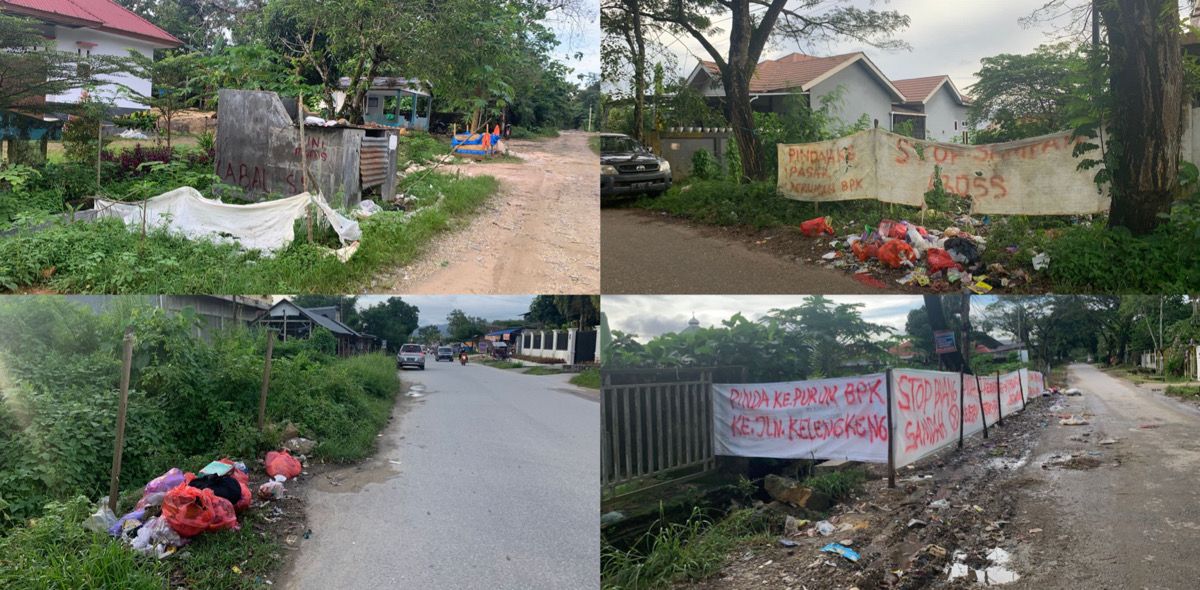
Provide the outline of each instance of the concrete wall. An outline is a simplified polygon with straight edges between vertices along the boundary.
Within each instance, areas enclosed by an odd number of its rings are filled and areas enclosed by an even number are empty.
[[[225,184],[239,187],[242,198],[259,200],[272,196],[291,196],[303,191],[299,129],[276,93],[222,89],[219,95],[216,172]],[[305,139],[310,178],[317,181],[318,187],[309,186],[310,192],[318,189],[331,205],[346,207],[355,206],[361,198],[359,174],[359,154],[365,133],[362,129],[305,127]]]
[[[517,354],[533,357],[551,359],[558,359],[568,364],[572,363],[574,355],[574,345],[576,329],[572,328],[564,330],[526,330],[522,332],[521,337],[518,341]],[[539,346],[533,346],[534,342],[538,340],[537,335],[540,335]],[[560,348],[562,340],[566,340],[566,348]]]
[[[651,138],[650,142],[656,153],[665,159],[671,164],[672,178],[677,181],[690,176],[692,171],[692,156],[701,149],[706,150],[716,158],[720,165],[724,166],[727,152],[730,148],[729,143],[730,134],[726,133],[704,132],[662,132],[656,138]]]
[[[1200,159],[1200,107],[1192,107],[1185,115],[1185,127],[1182,139],[1182,159],[1185,161],[1195,163]]]
[[[823,98],[842,88],[840,102],[833,103],[832,110],[845,126],[853,124],[865,113],[873,124],[878,119],[880,127],[890,131],[891,121],[891,108],[894,98],[869,68],[860,61],[836,74],[815,87],[810,92],[811,104],[814,109],[820,108]]]
[[[130,49],[152,58],[155,45],[147,42],[86,28],[69,28],[61,26],[54,26],[57,50],[72,53],[81,50],[85,52],[90,51],[92,55],[103,55],[128,57]],[[145,110],[145,106],[127,98],[123,98],[119,88],[115,83],[101,86],[96,90],[96,94],[113,100],[118,108]],[[127,73],[120,73],[104,78],[109,81],[126,85],[140,94],[148,96],[152,90],[150,80],[136,77]],[[62,94],[46,96],[48,101],[62,103],[74,103],[79,101],[82,89],[73,89]],[[76,45],[81,41],[98,44],[89,49]]]
[[[958,104],[949,85],[943,85],[930,101],[925,105],[927,139],[934,141],[949,142],[962,142],[962,133],[966,129],[967,107]]]

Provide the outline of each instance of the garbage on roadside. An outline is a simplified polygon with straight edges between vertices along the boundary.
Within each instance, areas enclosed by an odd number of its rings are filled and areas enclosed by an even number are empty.
[[[282,475],[289,480],[296,477],[302,472],[302,467],[298,460],[291,456],[287,449],[279,451],[271,451],[267,453],[265,461],[266,472],[270,476]]]
[[[1076,388],[1070,388],[1065,390],[1064,394],[1068,396],[1082,396],[1082,392]]]
[[[100,502],[95,513],[91,514],[82,524],[83,528],[98,533],[107,533],[117,522],[117,518],[108,505],[109,500],[106,496]]]
[[[282,481],[272,480],[261,485],[258,489],[258,495],[261,500],[275,500],[283,498],[286,492],[285,488]]]
[[[801,223],[800,226],[802,234],[808,237],[817,237],[822,234],[835,235],[834,228],[830,225],[828,217],[819,217]]]
[[[167,493],[162,507],[163,515],[170,527],[182,537],[192,537],[204,533],[230,529],[237,530],[239,526],[233,504],[225,498],[217,496],[212,489],[194,487],[187,485],[176,488]]]
[[[833,524],[826,520],[823,520],[816,523],[815,530],[822,536],[830,536],[835,532],[835,528]]]
[[[983,585],[1000,585],[1017,582],[1021,575],[1005,566],[1011,561],[1011,554],[1002,548],[998,547],[991,550],[986,557],[990,565],[983,568],[975,569],[966,564],[967,554],[962,551],[955,552],[952,563],[943,571],[948,573],[948,580],[954,580],[960,578],[969,578],[973,572],[976,583]]]
[[[857,562],[860,558],[859,554],[854,550],[839,543],[830,543],[821,548],[820,552],[831,553],[839,555],[852,562]]]
[[[1079,425],[1088,425],[1089,421],[1084,418],[1074,415],[1070,416],[1059,420],[1060,425],[1068,425],[1072,426]]]
[[[788,548],[792,548],[796,547],[800,544],[793,540],[785,538],[781,538],[778,540],[778,544],[784,547]]]

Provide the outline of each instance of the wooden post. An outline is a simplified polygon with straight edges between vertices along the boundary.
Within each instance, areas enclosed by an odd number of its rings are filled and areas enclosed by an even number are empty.
[[[275,330],[267,330],[267,343],[264,368],[261,386],[259,404],[257,425],[260,432],[264,429],[265,421],[266,402],[269,388],[272,359],[275,336]]]
[[[304,192],[308,191],[307,147],[305,141],[305,117],[303,101],[303,93],[298,94],[298,102],[297,107],[299,123],[299,136],[302,168],[301,172],[302,188]],[[312,205],[310,201],[306,206],[306,220],[307,240],[310,245],[313,241],[312,216]],[[260,421],[260,431],[261,429],[261,419]]]
[[[977,389],[978,400],[982,417],[984,439],[989,438],[988,426],[986,422],[986,412],[984,409],[982,394],[982,390],[978,375],[974,375]]]
[[[895,488],[895,468],[894,445],[894,434],[892,408],[892,401],[893,397],[892,386],[892,379],[893,371],[890,367],[886,372],[886,391],[888,438],[888,488]]]
[[[960,417],[958,449],[962,449],[964,442],[965,409],[964,411],[965,395],[965,378],[964,373],[960,370],[960,398],[959,403]]]
[[[98,121],[98,135],[97,133],[98,140],[97,151],[96,168],[95,166],[97,189],[96,189],[98,196],[101,192],[101,161],[103,146],[102,136],[103,134],[103,125],[102,121]]]
[[[1001,391],[1000,374],[997,370],[996,377],[997,392],[998,410],[998,425],[1003,425],[1002,400]]]
[[[122,363],[116,437],[114,448],[114,454],[110,476],[109,499],[109,508],[115,513],[117,509],[117,505],[119,490],[119,478],[121,467],[126,419],[134,337],[133,326],[128,326],[125,331],[123,340]]]

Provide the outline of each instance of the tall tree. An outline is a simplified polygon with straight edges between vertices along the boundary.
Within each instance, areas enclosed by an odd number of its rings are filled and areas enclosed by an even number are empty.
[[[419,313],[418,307],[405,302],[399,297],[389,297],[385,302],[363,309],[359,314],[361,330],[387,341],[389,350],[397,350],[418,327]]]
[[[969,88],[973,99],[969,116],[974,125],[986,123],[991,126],[977,134],[979,143],[1003,142],[1056,132],[1070,128],[1068,106],[1079,85],[1075,83],[1078,74],[1087,66],[1086,59],[1068,42],[1051,45],[1042,45],[1030,54],[1002,54],[982,59],[977,82]]]
[[[1168,212],[1179,191],[1179,161],[1181,152],[1185,105],[1180,23],[1177,0],[1095,0],[1108,36],[1112,93],[1116,97],[1111,129],[1121,145],[1117,155],[1119,165],[1111,171],[1113,200],[1109,218],[1110,226],[1126,227],[1135,234],[1148,234],[1160,224],[1160,215]]]
[[[633,123],[631,135],[642,141],[645,128],[645,99],[647,87],[646,64],[646,41],[644,17],[642,13],[643,0],[608,0],[601,6],[601,28],[606,35],[619,41],[608,46],[608,52],[604,57],[609,75],[613,73],[626,63],[632,63]]]
[[[485,334],[488,324],[485,318],[469,316],[460,309],[454,309],[447,315],[449,337],[455,341],[469,341],[477,338]]]
[[[641,7],[643,16],[667,28],[684,32],[697,41],[717,66],[725,94],[725,115],[734,131],[744,175],[752,179],[764,179],[767,173],[762,163],[762,147],[756,134],[750,94],[750,83],[759,60],[771,39],[810,43],[840,37],[850,38],[871,46],[885,48],[904,48],[907,44],[893,38],[896,31],[908,26],[910,18],[897,12],[863,9],[834,0],[660,0],[652,3],[647,0]],[[717,47],[724,42],[717,37],[728,30],[728,48],[723,51]],[[728,24],[716,25],[727,20]]]

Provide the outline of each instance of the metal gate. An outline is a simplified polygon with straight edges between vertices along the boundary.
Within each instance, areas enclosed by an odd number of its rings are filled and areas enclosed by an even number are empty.
[[[602,484],[604,496],[611,498],[702,475],[714,469],[712,387],[714,372],[720,375],[725,368],[683,368],[679,369],[602,370],[601,410]]]
[[[575,331],[575,347],[572,364],[591,363],[595,362],[596,358],[597,331]]]

